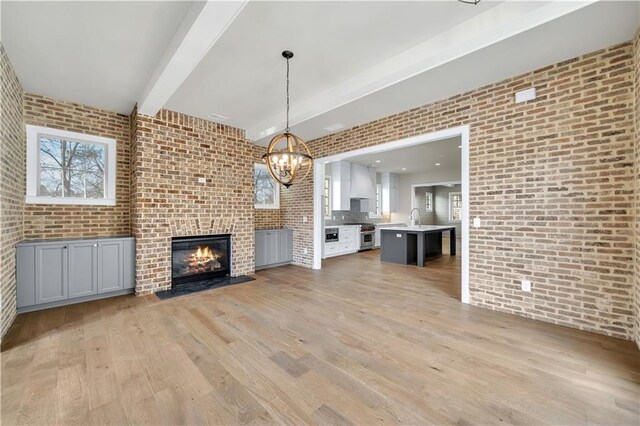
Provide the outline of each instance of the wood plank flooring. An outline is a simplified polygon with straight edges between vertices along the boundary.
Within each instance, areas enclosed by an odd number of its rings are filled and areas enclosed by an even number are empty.
[[[424,268],[379,263],[377,251],[329,259],[321,272],[290,266],[258,272],[256,281],[164,301],[154,297],[121,297],[20,315],[4,340],[2,352],[1,424],[321,424],[640,424],[640,353],[633,343],[460,304],[459,300],[459,257],[442,256]]]

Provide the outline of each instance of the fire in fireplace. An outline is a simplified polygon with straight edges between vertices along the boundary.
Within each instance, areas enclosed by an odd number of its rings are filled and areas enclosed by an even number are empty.
[[[194,237],[181,237],[173,238],[172,243],[172,286],[197,281],[202,281],[217,277],[227,276],[230,274],[231,256],[230,234],[223,234],[219,235]]]

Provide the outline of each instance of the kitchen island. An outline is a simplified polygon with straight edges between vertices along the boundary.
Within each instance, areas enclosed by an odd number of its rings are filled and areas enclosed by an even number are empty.
[[[399,227],[390,227],[381,229],[381,260],[387,262],[405,264],[410,264],[416,262],[417,266],[424,267],[425,257],[433,257],[442,255],[442,234],[448,231],[450,234],[450,255],[456,255],[456,243],[455,226],[423,225],[421,226]]]

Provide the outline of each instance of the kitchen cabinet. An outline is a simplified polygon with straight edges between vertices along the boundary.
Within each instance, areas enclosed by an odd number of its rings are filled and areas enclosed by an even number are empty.
[[[135,239],[130,237],[75,240],[62,240],[23,242],[16,245],[17,306],[19,313],[133,292],[135,284]]]
[[[382,212],[385,213],[398,212],[399,197],[398,193],[399,179],[397,174],[385,172],[381,174],[382,202]]]
[[[402,223],[378,223],[377,225],[376,223],[375,234],[374,247],[379,248],[381,244],[381,229],[388,227],[403,227],[407,226],[406,224]]]
[[[256,230],[255,235],[255,270],[292,263],[293,258],[293,230],[289,229],[268,229],[266,230]]]
[[[351,188],[351,163],[344,161],[339,161],[331,164],[332,205],[332,210],[345,211],[350,210]]]
[[[325,242],[324,258],[354,253],[357,252],[359,248],[360,236],[360,230],[358,225],[343,225],[341,226],[329,226],[326,228],[338,228],[339,236],[338,241],[332,242]]]

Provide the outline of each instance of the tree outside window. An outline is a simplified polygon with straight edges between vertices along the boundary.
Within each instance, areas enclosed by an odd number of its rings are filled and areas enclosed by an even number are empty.
[[[279,186],[269,173],[266,165],[262,164],[255,164],[254,169],[254,194],[255,208],[262,209],[275,209],[279,208]]]

